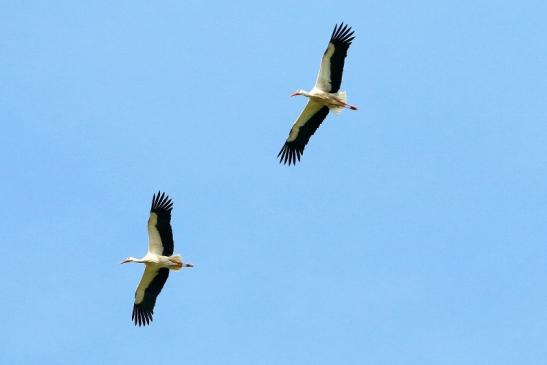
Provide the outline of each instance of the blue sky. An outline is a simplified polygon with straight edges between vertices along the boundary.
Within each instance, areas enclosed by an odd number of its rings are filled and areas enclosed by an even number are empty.
[[[4,280],[0,306],[3,316],[1,363],[52,364],[187,363],[200,364],[539,364],[546,358],[547,318],[547,71],[547,5],[542,1],[395,1],[281,2],[124,1],[120,2],[2,2],[0,14],[0,179],[3,193],[1,267]],[[329,117],[309,143],[300,165],[291,168],[277,164],[276,156],[306,99],[287,97],[298,88],[311,88],[332,28],[340,20],[353,26],[357,37],[349,51],[342,87],[360,110]],[[160,188],[174,198],[173,224],[176,248],[196,268],[172,274],[157,302],[153,326],[135,329],[130,319],[133,294],[143,267],[118,264],[126,256],[142,256],[146,250],[146,221],[152,194]]]

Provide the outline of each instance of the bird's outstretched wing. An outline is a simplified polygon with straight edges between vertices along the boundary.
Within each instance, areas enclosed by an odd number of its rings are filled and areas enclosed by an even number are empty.
[[[165,193],[161,193],[159,192],[153,196],[148,224],[148,232],[149,238],[148,251],[155,254],[160,255],[169,256],[173,254],[174,248],[173,234],[170,222],[171,220],[171,211],[173,206],[173,202]]]
[[[132,316],[135,325],[142,326],[148,325],[153,319],[153,312],[157,297],[160,293],[169,275],[169,268],[151,268],[147,265],[135,293],[135,298]]]
[[[309,140],[329,113],[329,108],[317,102],[310,100],[292,127],[288,137],[284,145],[277,156],[280,158],[280,163],[287,164],[296,164],[297,160],[299,161]]]
[[[316,80],[315,87],[325,92],[331,93],[335,93],[339,91],[341,84],[345,58],[346,58],[347,52],[354,38],[354,33],[349,26],[342,23],[339,25],[341,26],[335,25],[327,48],[323,55],[318,75]]]

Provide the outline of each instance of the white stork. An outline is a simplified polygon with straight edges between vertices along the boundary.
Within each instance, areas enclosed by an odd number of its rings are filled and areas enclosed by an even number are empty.
[[[169,270],[179,270],[184,267],[193,267],[193,264],[183,263],[180,255],[173,255],[174,245],[172,230],[170,223],[173,204],[170,198],[164,193],[159,192],[153,195],[149,219],[148,220],[148,235],[149,237],[147,254],[141,259],[130,257],[122,261],[122,264],[130,262],[144,263],[146,267],[140,282],[136,290],[132,315],[132,319],[136,325],[148,325],[152,320],[153,312],[157,297],[160,293],[169,275]]]
[[[299,89],[290,96],[302,95],[309,98],[308,103],[292,127],[286,142],[279,153],[280,163],[296,164],[297,159],[299,162],[307,143],[331,110],[338,113],[345,108],[357,111],[356,107],[346,103],[346,92],[339,91],[341,83],[345,57],[354,37],[350,27],[341,23],[340,26],[335,25],[329,44],[322,58],[319,72],[313,89],[309,92]]]

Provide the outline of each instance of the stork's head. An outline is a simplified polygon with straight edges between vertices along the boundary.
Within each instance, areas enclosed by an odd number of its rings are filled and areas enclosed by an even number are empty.
[[[300,89],[296,90],[293,94],[289,95],[292,97],[295,96],[304,95],[305,93],[306,92],[302,89]]]
[[[130,262],[134,262],[135,258],[131,257],[129,257],[125,259],[120,263],[123,264]]]

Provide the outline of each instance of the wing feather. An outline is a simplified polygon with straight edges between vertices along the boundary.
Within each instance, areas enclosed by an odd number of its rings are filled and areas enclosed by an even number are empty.
[[[132,316],[135,326],[141,326],[148,325],[153,319],[153,312],[157,297],[160,293],[169,275],[169,269],[165,268],[154,268],[147,265],[135,293],[135,298]]]
[[[297,160],[299,161],[309,140],[319,127],[328,114],[329,112],[329,108],[317,102],[310,100],[292,127],[286,142],[280,151],[277,157],[280,158],[280,163],[287,164],[296,164]]]
[[[149,242],[148,251],[154,254],[168,256],[172,255],[174,250],[174,245],[172,229],[170,222],[173,203],[171,199],[165,193],[161,193],[159,192],[153,196],[148,224]]]
[[[316,81],[315,87],[323,91],[331,93],[335,93],[339,91],[341,83],[345,59],[347,55],[347,52],[354,38],[354,33],[348,25],[341,23],[340,26],[335,25],[331,38],[322,58],[319,72]]]

